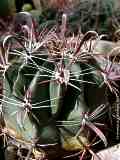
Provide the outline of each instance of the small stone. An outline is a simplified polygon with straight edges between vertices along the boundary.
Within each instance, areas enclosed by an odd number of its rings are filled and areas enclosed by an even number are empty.
[[[101,151],[97,153],[97,156],[100,157],[100,160],[120,160],[120,145],[118,145],[120,144],[116,145],[107,149]],[[96,157],[92,157],[92,159],[90,160],[98,160],[98,158]]]

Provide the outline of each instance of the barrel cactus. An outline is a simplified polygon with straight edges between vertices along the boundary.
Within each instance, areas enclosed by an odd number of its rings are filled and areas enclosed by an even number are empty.
[[[112,114],[108,115],[107,112],[111,107],[108,96],[108,93],[113,94],[116,100],[119,96],[119,92],[116,83],[120,78],[119,74],[117,74],[117,56],[114,56],[114,45],[100,40],[104,37],[99,35],[94,31],[89,31],[85,34],[79,33],[75,37],[74,33],[71,37],[66,37],[66,31],[67,15],[63,14],[61,27],[55,26],[49,30],[45,27],[42,32],[38,34],[35,23],[30,14],[26,12],[21,12],[16,16],[15,21],[14,32],[3,39],[1,46],[2,50],[0,55],[1,77],[2,88],[1,95],[1,125],[1,137],[3,137],[3,145],[5,148],[5,158],[10,160],[19,159],[31,160],[32,159],[43,159],[68,158],[75,156],[80,156],[80,159],[82,160],[87,150],[94,156],[97,157],[90,147],[93,145],[100,143],[105,145],[105,147],[108,146],[104,124],[105,119],[112,116]],[[117,138],[119,138],[119,121],[117,121]],[[108,45],[107,50],[104,47],[98,47],[101,43]],[[17,23],[18,17],[21,23]],[[93,139],[91,143],[91,138]]]

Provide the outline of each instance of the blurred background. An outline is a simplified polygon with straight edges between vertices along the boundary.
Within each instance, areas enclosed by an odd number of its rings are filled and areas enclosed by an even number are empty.
[[[1,34],[9,30],[11,26],[12,20],[14,16],[17,12],[26,11],[30,12],[37,21],[37,24],[38,22],[40,28],[46,25],[49,27],[53,26],[55,24],[60,24],[61,20],[61,17],[62,13],[67,13],[68,17],[68,36],[71,32],[71,31],[76,33],[79,29],[80,30],[84,33],[88,31],[89,30],[95,30],[99,33],[105,33],[109,34],[109,39],[111,39],[112,35],[115,30],[119,28],[119,24],[120,20],[119,16],[120,12],[120,0],[1,0],[0,3],[0,34]],[[5,24],[10,24],[8,25]]]

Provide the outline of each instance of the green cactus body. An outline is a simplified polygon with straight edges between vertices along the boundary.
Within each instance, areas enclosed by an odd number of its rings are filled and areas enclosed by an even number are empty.
[[[3,79],[3,97],[2,101],[4,117],[5,119],[6,127],[15,131],[15,139],[23,140],[26,144],[28,142],[33,143],[33,142],[41,147],[42,145],[47,146],[53,145],[58,145],[66,150],[82,150],[84,146],[83,142],[87,145],[89,140],[86,135],[86,131],[83,131],[78,135],[81,125],[84,126],[83,121],[84,114],[89,111],[91,112],[97,108],[95,107],[102,104],[106,104],[107,99],[105,99],[104,95],[102,99],[98,98],[97,100],[93,97],[98,96],[105,94],[105,90],[104,86],[100,87],[103,82],[103,78],[99,71],[102,65],[92,56],[84,62],[79,61],[79,57],[76,56],[75,53],[71,54],[71,50],[75,51],[75,47],[69,49],[64,56],[60,52],[61,58],[59,54],[50,54],[44,42],[41,42],[40,50],[37,48],[39,44],[35,39],[34,35],[30,34],[30,40],[26,41],[22,51],[17,51],[17,53],[21,53],[21,55],[18,54],[18,59],[14,62],[8,68]],[[95,33],[91,32],[81,39],[81,43],[79,46],[84,44],[85,37],[89,38],[90,34]],[[48,34],[45,42],[53,41]],[[104,135],[100,132],[101,133],[99,137],[103,136],[103,141],[105,141]],[[76,58],[71,60],[71,56],[75,56]],[[81,144],[79,139],[83,139]],[[92,123],[88,121],[87,124],[91,124]],[[24,48],[28,46],[27,50]],[[93,95],[90,95],[92,91]],[[35,49],[36,46],[37,52]],[[26,51],[26,55],[24,54]]]

